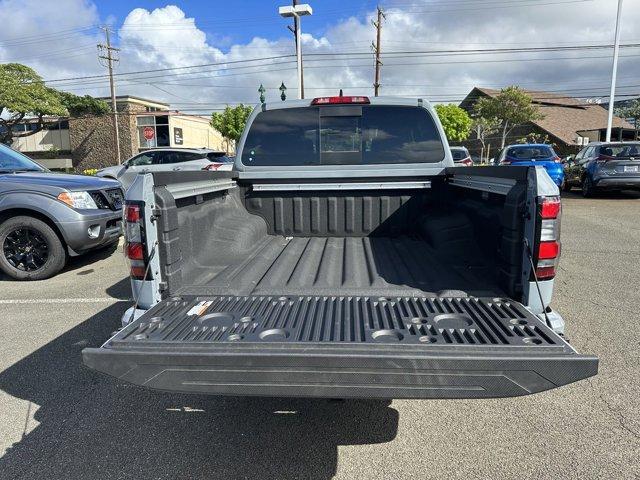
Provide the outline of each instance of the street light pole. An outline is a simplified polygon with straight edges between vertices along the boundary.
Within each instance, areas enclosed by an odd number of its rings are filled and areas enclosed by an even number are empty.
[[[622,6],[623,0],[618,0],[618,4],[616,22],[615,33],[614,50],[612,70],[611,81],[611,86],[609,99],[608,120],[606,134],[606,142],[611,142],[611,135],[615,98],[615,94],[617,71],[618,58],[619,54],[620,34],[620,25]]]
[[[302,59],[301,50],[301,37],[300,18],[297,14],[294,17],[294,23],[295,33],[297,69],[298,85],[298,99],[304,99],[303,82]]]
[[[279,7],[279,14],[283,17],[293,17],[295,26],[296,44],[297,71],[298,83],[298,98],[304,98],[303,85],[302,57],[301,46],[301,26],[300,17],[304,15],[312,15],[312,9],[310,5],[306,4],[295,4],[297,5]]]

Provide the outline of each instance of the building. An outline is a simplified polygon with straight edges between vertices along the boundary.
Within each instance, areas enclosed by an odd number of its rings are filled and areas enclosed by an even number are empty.
[[[601,141],[605,139],[607,125],[608,113],[601,105],[547,92],[525,90],[531,97],[534,104],[538,107],[544,118],[516,127],[508,137],[506,143],[518,143],[522,138],[534,136],[541,140],[548,136],[548,142],[553,144],[557,152],[562,155],[574,153],[580,148],[584,137],[591,141]],[[479,98],[488,97],[494,97],[499,94],[500,90],[476,87],[466,96],[459,106],[471,114],[475,104]],[[634,136],[634,127],[624,119],[614,116],[613,120],[612,139],[619,140],[632,140]],[[480,146],[478,141],[472,138],[464,144],[475,153],[479,152]],[[496,153],[500,146],[501,139],[494,135],[490,141],[491,151]]]
[[[117,96],[116,101],[117,107],[121,157],[122,161],[146,149],[157,147],[207,148],[223,151],[227,151],[227,143],[219,132],[210,125],[208,117],[186,114],[171,109],[169,104],[133,96]],[[113,165],[116,161],[113,127],[113,116],[109,114],[66,118],[61,118],[55,123],[32,135],[14,139],[12,147],[31,156],[47,166],[81,171]],[[35,124],[27,120],[15,128],[24,129],[34,128]]]
[[[221,134],[210,125],[208,117],[187,114],[171,110],[169,104],[133,96],[117,96],[116,101],[117,107],[121,157],[122,161],[148,148],[162,147],[209,148],[216,150],[226,150],[226,144]],[[70,145],[74,168],[78,170],[102,167],[115,164],[115,142],[113,132],[113,120],[111,114],[102,116],[91,116],[69,119]]]

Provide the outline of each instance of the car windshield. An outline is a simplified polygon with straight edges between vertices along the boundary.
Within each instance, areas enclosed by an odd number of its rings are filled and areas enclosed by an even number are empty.
[[[524,146],[522,147],[512,147],[507,150],[506,155],[508,157],[515,160],[539,160],[553,158],[555,154],[552,148],[548,146]]]
[[[607,145],[600,147],[600,155],[618,158],[640,157],[640,144],[630,144],[628,145]]]
[[[468,155],[467,151],[463,149],[451,149],[451,153],[454,161],[457,161],[465,159]]]
[[[27,157],[5,146],[0,146],[0,172],[11,172],[34,171],[44,171],[46,170]]]
[[[242,164],[249,166],[338,165],[421,163],[433,163],[442,161],[444,157],[444,147],[435,123],[429,112],[422,108],[379,105],[343,105],[345,106],[309,107],[268,110],[259,114],[251,125],[242,152]]]

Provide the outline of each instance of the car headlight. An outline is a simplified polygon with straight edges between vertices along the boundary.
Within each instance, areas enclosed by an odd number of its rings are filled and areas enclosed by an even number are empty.
[[[84,191],[80,191],[76,192],[63,192],[59,194],[57,198],[68,205],[73,208],[80,209],[96,209],[98,208],[94,200],[88,192]]]

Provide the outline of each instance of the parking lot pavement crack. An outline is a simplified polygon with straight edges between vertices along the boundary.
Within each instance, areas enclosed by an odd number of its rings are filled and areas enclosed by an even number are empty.
[[[609,309],[616,310],[634,315],[636,314],[636,312],[631,310],[627,309],[614,305],[610,305],[603,303],[598,302],[591,299],[583,299],[587,302],[595,306],[604,308]]]
[[[605,406],[608,411],[616,418],[621,428],[628,433],[640,441],[640,434],[626,424],[627,420],[624,414],[619,410],[613,407],[604,397],[601,393],[596,395]],[[595,387],[592,382],[591,378],[587,379],[590,386],[594,392],[597,391]]]

